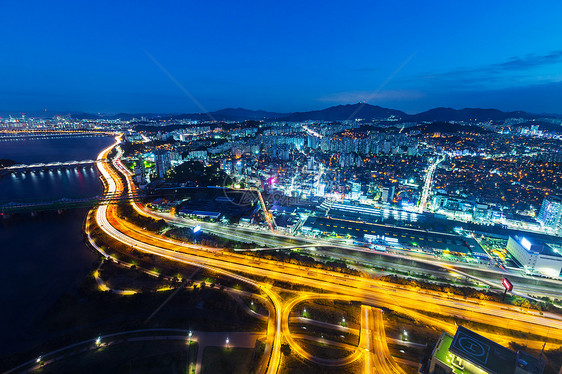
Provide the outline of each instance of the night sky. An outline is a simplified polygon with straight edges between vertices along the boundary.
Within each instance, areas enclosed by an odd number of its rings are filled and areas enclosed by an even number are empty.
[[[504,110],[562,113],[562,4],[559,0],[535,2],[527,1],[267,1],[21,1],[1,1],[0,8],[0,110],[62,110],[109,113],[126,112],[197,112],[228,107],[242,107],[283,112],[319,109],[333,105],[363,101],[412,113],[438,106],[465,107],[493,107]]]

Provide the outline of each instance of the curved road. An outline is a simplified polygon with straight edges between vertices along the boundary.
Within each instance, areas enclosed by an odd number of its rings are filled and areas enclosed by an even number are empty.
[[[280,299],[268,284],[254,281],[239,274],[249,274],[269,279],[321,289],[335,293],[337,298],[347,295],[375,305],[384,305],[451,331],[451,324],[424,315],[419,311],[432,312],[442,315],[455,316],[478,322],[521,331],[548,338],[562,340],[562,317],[554,314],[522,313],[519,308],[492,302],[463,299],[458,297],[450,298],[443,293],[418,290],[374,280],[318,269],[311,269],[296,265],[265,260],[257,261],[253,258],[239,254],[219,251],[215,249],[185,243],[148,232],[117,217],[115,206],[104,205],[98,208],[95,215],[96,222],[104,232],[115,239],[142,251],[180,262],[213,270],[252,285],[264,292],[271,301],[275,309],[275,323],[268,324],[268,338],[271,343],[271,354],[268,372],[275,373],[280,362],[279,350],[282,332],[289,341],[288,326],[283,324],[281,315],[282,305]],[[121,180],[110,163],[98,163],[99,167],[106,184],[109,193],[117,193],[124,190]],[[531,346],[542,345],[542,340],[527,343]],[[110,148],[100,154],[100,158],[105,158]],[[125,172],[128,186],[131,186],[130,176]],[[500,336],[483,333],[496,339]]]

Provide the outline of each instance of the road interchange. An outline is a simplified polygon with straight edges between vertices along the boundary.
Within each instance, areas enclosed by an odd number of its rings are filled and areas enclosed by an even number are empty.
[[[271,353],[267,368],[268,373],[277,373],[281,360],[280,348],[282,341],[287,341],[300,356],[309,360],[314,360],[292,339],[288,324],[288,315],[301,296],[312,297],[305,294],[291,300],[282,300],[272,285],[273,281],[319,289],[331,294],[316,293],[318,298],[344,300],[348,299],[359,301],[367,305],[383,306],[403,313],[451,332],[455,325],[421,313],[430,311],[436,315],[455,316],[475,322],[508,328],[548,339],[562,340],[562,317],[556,314],[522,313],[519,308],[487,301],[458,298],[451,298],[443,293],[420,290],[367,278],[314,268],[308,268],[294,264],[256,258],[238,253],[233,253],[214,248],[174,240],[145,230],[119,217],[115,205],[102,205],[96,209],[94,217],[96,223],[106,235],[137,250],[189,265],[201,267],[254,286],[266,295],[270,302],[274,318],[270,318],[267,334],[267,351]],[[120,162],[101,162],[97,163],[108,194],[133,193],[134,187],[129,174]],[[368,311],[364,320],[379,323],[372,311]],[[151,215],[132,201],[132,206],[140,215]],[[113,146],[101,152],[99,156],[100,161],[106,159]],[[510,338],[488,333],[493,338],[506,343]],[[533,346],[542,345],[542,339],[527,344]],[[255,281],[255,277],[269,280],[269,282]],[[352,362],[363,355],[354,354]],[[122,177],[126,179],[127,185],[122,184]],[[377,362],[383,365],[379,357]]]

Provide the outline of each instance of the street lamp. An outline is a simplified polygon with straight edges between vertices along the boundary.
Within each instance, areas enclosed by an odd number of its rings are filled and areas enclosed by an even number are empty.
[[[188,371],[190,370],[191,366],[191,361],[190,363],[191,356],[190,358],[191,352],[190,353],[191,347],[191,339],[193,334],[191,330],[189,330],[188,335],[188,352],[187,363]]]
[[[36,359],[36,363],[40,363],[42,360],[42,356],[40,356]]]
[[[96,346],[99,346],[101,343],[101,336],[98,336],[95,341]]]

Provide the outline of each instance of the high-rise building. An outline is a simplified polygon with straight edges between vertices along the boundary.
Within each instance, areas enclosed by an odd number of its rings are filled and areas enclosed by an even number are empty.
[[[135,177],[137,184],[142,185],[146,182],[147,177],[146,172],[144,161],[141,157],[136,162],[135,168],[134,169],[135,173]]]
[[[554,230],[559,233],[562,233],[562,197],[558,196],[552,196],[544,199],[540,210],[537,219],[541,224],[542,226],[547,227]]]
[[[171,167],[171,160],[170,153],[166,151],[164,151],[156,153],[155,157],[156,165],[156,173],[158,178],[164,178],[166,174],[166,173]]]

